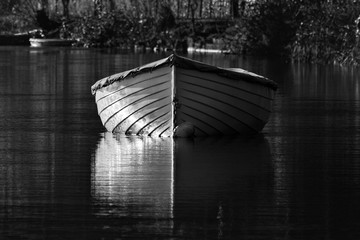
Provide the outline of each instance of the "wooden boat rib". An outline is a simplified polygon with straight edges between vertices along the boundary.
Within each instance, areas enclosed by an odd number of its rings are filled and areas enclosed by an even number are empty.
[[[271,106],[277,87],[276,83],[264,77],[239,69],[226,69],[213,66],[175,55],[172,55],[161,60],[99,80],[92,87],[92,92],[95,98],[99,115],[103,124],[108,131],[129,134],[157,136],[200,136],[223,135],[256,133],[262,130],[268,119],[271,112]]]

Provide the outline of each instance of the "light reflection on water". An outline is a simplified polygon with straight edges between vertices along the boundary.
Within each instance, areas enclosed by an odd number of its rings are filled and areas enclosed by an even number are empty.
[[[182,139],[139,137],[123,137],[109,133],[104,133],[101,137],[92,159],[92,176],[91,181],[93,214],[101,218],[122,218],[137,219],[135,226],[128,224],[130,229],[136,228],[139,233],[150,227],[153,231],[162,236],[188,237],[192,234],[201,238],[208,236],[228,237],[228,225],[241,227],[246,218],[253,218],[249,212],[253,208],[262,207],[267,208],[268,204],[274,204],[266,202],[274,196],[271,191],[272,179],[271,155],[267,141],[262,135],[250,138],[230,137],[195,139]],[[257,190],[268,190],[265,198],[248,203],[249,192],[257,199],[257,193],[251,191]],[[247,211],[249,215],[231,216],[242,211]],[[150,225],[141,223],[150,219],[154,222]],[[161,233],[156,231],[155,227],[161,229]]]
[[[359,69],[283,62],[275,59],[261,59],[232,56],[194,54],[194,59],[225,67],[243,67],[277,81],[279,86],[272,114],[261,135],[246,139],[240,138],[159,139],[142,137],[120,137],[104,132],[89,88],[99,78],[165,57],[157,54],[127,54],[101,50],[54,48],[37,49],[20,47],[0,47],[0,197],[0,239],[114,239],[118,238],[215,239],[360,239],[360,233],[360,160],[360,86]]]
[[[110,215],[114,214],[119,217],[129,216],[136,217],[173,218],[173,183],[174,179],[173,172],[173,143],[172,139],[168,138],[163,139],[159,138],[139,137],[123,137],[115,136],[111,133],[104,133],[101,137],[94,155],[92,162],[92,195],[95,205],[99,205],[103,207],[104,212],[96,213],[102,215]]]

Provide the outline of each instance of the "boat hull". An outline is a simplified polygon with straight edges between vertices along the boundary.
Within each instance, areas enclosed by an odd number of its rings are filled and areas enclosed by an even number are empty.
[[[163,137],[181,137],[247,134],[259,133],[268,121],[276,88],[262,79],[254,81],[248,79],[261,77],[242,71],[222,69],[220,72],[215,72],[216,68],[203,69],[204,66],[181,57],[181,61],[190,61],[189,64],[179,64],[172,62],[162,61],[103,79],[92,87],[97,105],[99,115],[103,124],[108,131],[127,134],[158,136]],[[193,63],[198,67],[188,67]]]
[[[120,81],[115,82],[108,86],[101,89],[96,92],[96,101],[99,115],[103,124],[108,131],[139,135],[166,136],[171,136],[173,127],[172,114],[172,86],[171,82],[172,78],[172,68],[163,68],[148,74],[143,74]]]
[[[180,124],[183,122],[191,122],[195,127],[195,136],[247,134],[260,132],[268,120],[271,110],[271,103],[274,96],[274,91],[265,86],[244,81],[240,81],[212,74],[213,73],[205,73],[194,70],[182,69],[180,68],[176,70],[176,94],[178,97],[178,106],[176,110],[176,124]]]
[[[76,42],[75,40],[65,39],[47,39],[35,38],[31,38],[29,39],[30,43],[30,46],[33,47],[39,47],[56,46],[70,46]]]

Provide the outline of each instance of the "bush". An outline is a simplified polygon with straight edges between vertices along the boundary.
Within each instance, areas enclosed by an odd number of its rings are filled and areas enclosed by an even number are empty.
[[[259,0],[248,4],[244,14],[236,21],[234,25],[227,28],[224,34],[224,38],[230,50],[235,53],[259,54],[264,55],[268,54],[285,56],[300,60],[320,62],[347,62],[358,61],[359,57],[356,35],[356,26],[355,21],[360,13],[360,3],[356,1],[289,1],[281,0],[277,1],[263,0]]]
[[[163,7],[159,18],[157,19],[149,16],[139,15],[135,12],[120,10],[109,12],[100,12],[96,15],[89,15],[82,17],[67,26],[65,35],[68,35],[79,40],[79,44],[86,47],[129,47],[135,45],[153,48],[160,43],[165,46],[172,46],[174,42],[175,24],[175,18],[170,8]]]
[[[341,63],[348,60],[356,46],[356,26],[355,21],[359,14],[359,7],[348,1],[347,4],[342,3],[334,4],[323,3],[320,5],[313,5],[310,7],[302,7],[298,10],[301,12],[301,21],[297,30],[296,37],[293,46],[292,57],[296,59],[309,61],[336,62]]]
[[[111,47],[126,46],[130,44],[131,40],[130,36],[133,29],[133,24],[122,11],[113,11],[115,12],[104,13],[96,15],[91,15],[80,17],[67,26],[67,33],[63,33],[79,40],[79,44],[85,47]]]
[[[24,32],[31,30],[35,28],[35,25],[33,21],[23,17],[16,15],[6,15],[4,16],[0,16],[0,33],[3,34],[11,34],[15,33]]]
[[[235,24],[226,29],[224,36],[225,40],[228,44],[229,48],[232,52],[238,53],[259,54],[263,55],[272,54],[280,55],[287,54],[289,50],[291,42],[295,34],[296,28],[297,26],[295,17],[296,7],[285,0],[277,1],[258,0],[248,4],[242,16],[236,20]]]

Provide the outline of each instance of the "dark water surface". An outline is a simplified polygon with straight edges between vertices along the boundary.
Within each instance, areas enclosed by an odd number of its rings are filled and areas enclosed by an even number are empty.
[[[143,137],[122,137],[106,133],[100,122],[90,88],[95,81],[105,76],[162,58],[164,55],[121,54],[107,51],[59,48],[0,47],[0,239],[266,239],[360,239],[360,78],[358,69],[326,66],[285,63],[274,59],[262,60],[219,55],[194,55],[193,58],[224,67],[242,67],[273,79],[280,84],[270,121],[261,134],[253,137],[227,137],[171,140]]]

